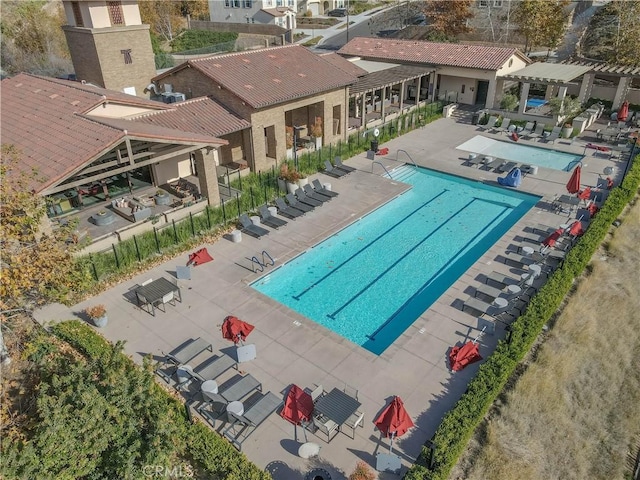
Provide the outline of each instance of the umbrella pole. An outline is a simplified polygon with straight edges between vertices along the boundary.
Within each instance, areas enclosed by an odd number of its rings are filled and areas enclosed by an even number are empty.
[[[391,434],[389,453],[392,454],[392,451],[393,439],[395,435],[395,432],[394,432]]]
[[[473,341],[473,344],[476,344],[481,337],[484,333],[486,328],[486,324],[478,335]]]
[[[305,441],[306,444],[308,441],[307,435],[306,433],[306,429],[303,423],[301,426],[303,429],[303,433]]]

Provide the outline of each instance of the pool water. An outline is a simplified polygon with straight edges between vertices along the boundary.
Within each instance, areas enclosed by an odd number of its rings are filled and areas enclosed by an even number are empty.
[[[495,187],[421,168],[403,167],[402,180],[414,186],[410,190],[253,283],[252,287],[334,332],[376,354],[381,354],[517,221],[538,201],[540,197]],[[392,178],[398,179],[399,172],[393,171]],[[340,196],[332,201],[340,202]]]
[[[412,185],[412,189],[253,283],[252,287],[375,354],[380,354],[390,345],[517,221],[538,201],[539,197],[488,185],[421,168],[404,167],[403,180]],[[391,175],[396,180],[398,172]]]
[[[545,99],[542,99],[532,98],[527,100],[527,107],[531,108],[535,108],[539,107],[548,103]]]
[[[541,148],[522,144],[511,141],[500,141],[478,135],[458,146],[457,149],[520,163],[524,164],[535,165],[556,170],[569,171],[573,169],[585,156],[579,155],[554,150],[547,148]]]

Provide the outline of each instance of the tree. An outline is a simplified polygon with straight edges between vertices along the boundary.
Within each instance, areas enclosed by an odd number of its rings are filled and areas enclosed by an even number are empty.
[[[143,23],[150,25],[152,33],[162,37],[167,41],[171,41],[186,25],[185,16],[200,18],[206,18],[208,15],[208,2],[205,0],[184,0],[180,1],[166,0],[148,0],[139,3],[140,12]]]
[[[78,266],[73,256],[73,245],[68,245],[67,240],[73,237],[75,225],[70,223],[46,234],[42,227],[46,219],[46,206],[41,196],[34,194],[32,187],[34,179],[40,178],[35,170],[28,173],[19,171],[16,167],[21,155],[12,145],[2,145],[2,162],[0,166],[0,241],[0,263],[2,267],[2,274],[0,278],[0,309],[18,308],[47,301],[64,300],[72,290],[81,288],[84,283],[90,281]]]
[[[567,19],[564,11],[569,2],[566,0],[522,0],[516,7],[513,16],[514,23],[518,26],[518,32],[524,36],[525,40],[525,45],[524,49],[525,53],[529,53],[533,47],[542,45],[546,46],[550,49],[556,47],[562,39],[565,31]]]
[[[452,37],[462,33],[468,33],[472,30],[467,25],[469,19],[473,17],[473,13],[471,9],[472,0],[427,0],[423,7],[423,11],[427,18],[427,23],[434,34]]]
[[[60,2],[36,1],[2,1],[2,18],[0,25],[2,36],[1,52],[3,69],[10,74],[26,71],[31,73],[55,76],[72,70],[69,53],[61,26],[67,22]]]

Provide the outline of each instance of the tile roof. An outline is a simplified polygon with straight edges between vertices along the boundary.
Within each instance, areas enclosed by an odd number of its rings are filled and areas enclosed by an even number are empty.
[[[262,108],[345,87],[355,82],[356,76],[346,72],[321,56],[313,53],[301,45],[295,44],[246,52],[242,52],[190,60],[154,78],[156,82],[184,68],[195,68],[254,108]]]
[[[200,133],[217,137],[248,128],[250,128],[251,124],[209,97],[201,97],[170,105],[174,108],[153,113],[144,114],[131,119],[138,123],[151,124],[184,131]]]
[[[37,191],[41,191],[63,179],[88,162],[119,143],[128,135],[137,134],[142,137],[165,139],[201,144],[206,138],[202,135],[179,133],[165,129],[151,131],[147,125],[123,124],[126,120],[91,117],[84,114],[110,99],[123,103],[167,108],[164,104],[73,82],[36,76],[24,73],[1,81],[2,117],[0,132],[2,143],[15,145],[21,151],[21,160],[15,170],[29,173],[35,168],[42,179],[34,180],[32,187]],[[224,142],[207,135],[208,143],[219,143]]]
[[[326,53],[320,54],[320,56],[331,63],[335,66],[343,70],[352,75],[359,77],[365,75],[369,72],[362,68],[353,62],[350,61],[344,57],[334,52]]]
[[[428,42],[422,41],[376,38],[356,37],[339,50],[339,54],[378,59],[431,64],[433,65],[472,68],[487,70],[498,70],[513,55],[518,55],[529,64],[530,60],[515,48],[461,44]]]

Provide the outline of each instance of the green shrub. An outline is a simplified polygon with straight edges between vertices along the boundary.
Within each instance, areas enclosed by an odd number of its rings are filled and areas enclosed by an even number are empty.
[[[186,30],[173,40],[170,43],[172,52],[180,52],[197,49],[222,43],[233,42],[238,38],[238,32],[218,32],[206,30]]]

